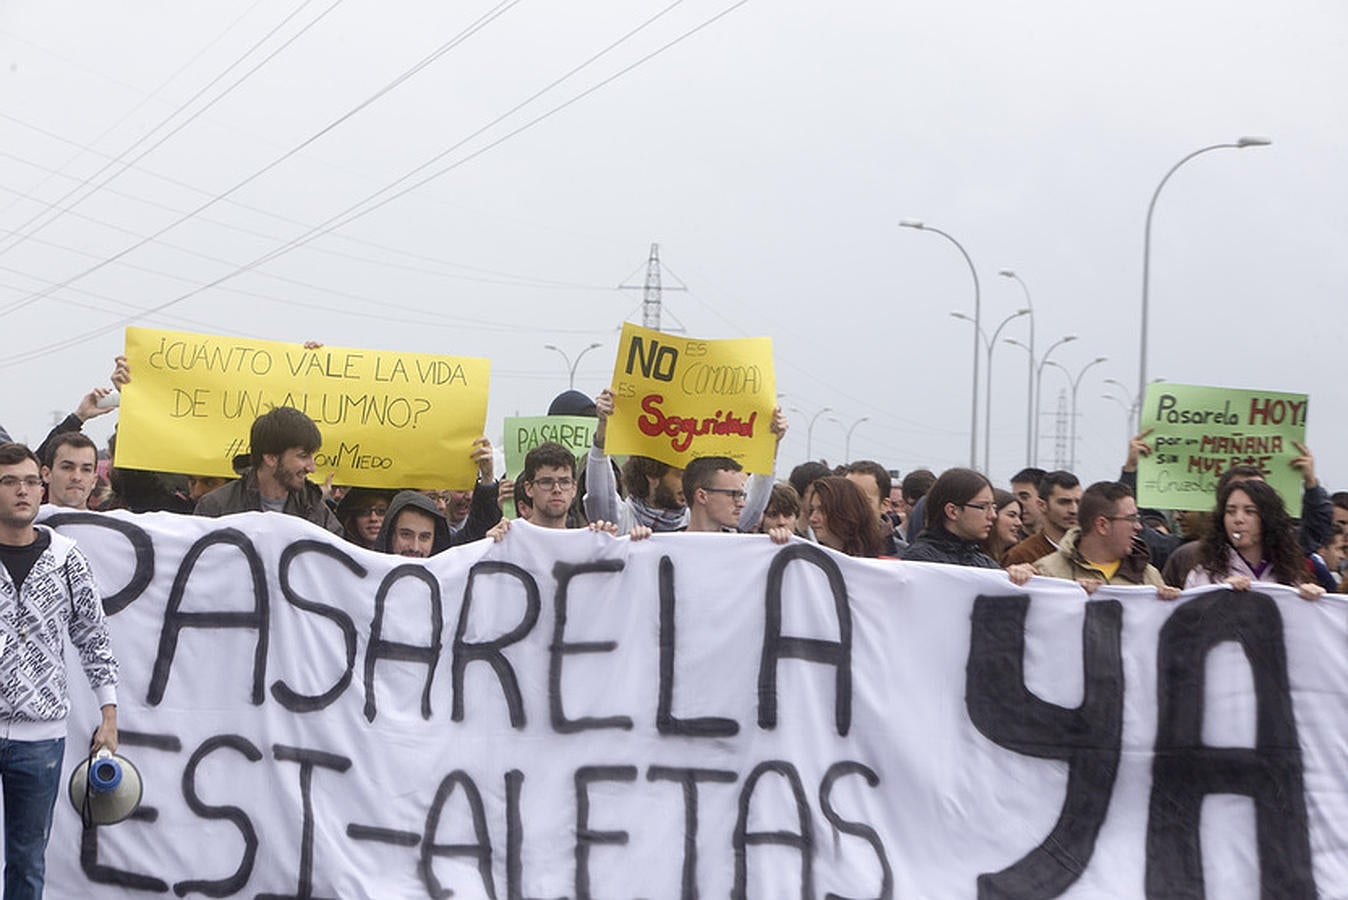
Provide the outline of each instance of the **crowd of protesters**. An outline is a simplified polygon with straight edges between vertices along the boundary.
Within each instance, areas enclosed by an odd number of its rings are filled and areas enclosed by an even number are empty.
[[[620,464],[605,452],[607,425],[617,399],[607,388],[593,399],[573,389],[557,397],[548,414],[595,416],[594,445],[578,458],[559,444],[547,442],[528,453],[521,471],[497,480],[491,444],[484,435],[463,451],[477,465],[478,479],[472,490],[400,490],[315,484],[315,455],[324,441],[317,425],[299,410],[281,406],[258,417],[251,429],[249,451],[235,460],[236,480],[121,469],[115,465],[115,438],[108,443],[112,464],[105,479],[97,474],[98,449],[81,431],[83,423],[110,410],[104,399],[131,379],[125,359],[118,357],[109,387],[94,388],[37,449],[48,504],[75,509],[165,510],[215,516],[244,511],[271,511],[302,517],[368,550],[422,558],[479,538],[505,539],[511,521],[502,510],[545,528],[587,528],[639,538],[666,532],[762,532],[778,543],[800,538],[851,556],[1003,569],[1017,585],[1037,575],[1077,580],[1088,592],[1103,584],[1151,585],[1163,598],[1201,584],[1273,581],[1294,586],[1306,598],[1348,587],[1348,492],[1330,495],[1316,478],[1313,457],[1305,447],[1291,463],[1305,486],[1299,509],[1288,511],[1257,469],[1237,465],[1221,476],[1214,509],[1204,515],[1137,508],[1134,494],[1138,460],[1152,450],[1145,433],[1130,441],[1121,473],[1087,484],[1075,473],[1026,467],[998,486],[984,473],[964,468],[900,471],[873,460],[853,460],[837,466],[813,460],[794,466],[787,481],[745,472],[728,457],[698,457],[683,468],[635,455]],[[770,427],[779,445],[788,423],[777,408]]]
[[[1238,465],[1221,474],[1212,510],[1204,515],[1138,508],[1134,494],[1140,457],[1151,452],[1147,431],[1130,440],[1120,474],[1084,485],[1077,473],[1028,467],[1011,476],[1004,489],[970,468],[900,472],[871,459],[835,465],[810,460],[792,468],[788,481],[746,472],[734,458],[696,456],[683,468],[636,455],[620,464],[606,452],[607,425],[618,400],[607,388],[594,400],[572,389],[558,397],[547,414],[594,416],[594,444],[580,457],[553,441],[532,448],[514,477],[496,478],[493,448],[485,435],[460,450],[478,469],[473,489],[394,489],[321,485],[312,480],[324,435],[304,411],[284,406],[271,409],[252,422],[248,452],[233,460],[237,478],[172,474],[117,467],[115,433],[108,443],[108,477],[99,475],[99,449],[82,431],[84,423],[113,409],[113,391],[129,383],[132,372],[119,356],[109,386],[92,389],[33,452],[0,430],[0,638],[23,631],[16,609],[69,601],[72,632],[104,714],[92,748],[116,749],[115,661],[87,566],[71,541],[36,523],[40,502],[68,510],[164,511],[215,517],[245,512],[291,515],[306,520],[365,550],[423,559],[477,539],[509,540],[507,509],[539,528],[585,528],[640,540],[659,532],[762,533],[778,544],[804,540],[855,557],[1000,570],[1018,586],[1036,576],[1072,580],[1090,594],[1104,585],[1148,586],[1162,599],[1175,599],[1182,589],[1224,584],[1241,591],[1256,582],[1287,584],[1308,600],[1345,589],[1348,564],[1348,491],[1330,495],[1320,483],[1308,448],[1290,462],[1304,485],[1298,509],[1289,510],[1258,468]],[[40,893],[42,856],[56,781],[42,781],[39,801],[24,813],[29,829],[10,821],[10,783],[30,776],[5,771],[7,877],[26,878]],[[9,734],[44,736],[65,731],[64,671],[53,662],[26,669],[23,678],[60,686],[49,705],[6,700],[0,719]],[[787,430],[787,419],[775,408],[770,425],[778,447]],[[43,660],[59,660],[60,634],[36,636],[51,645]],[[27,666],[15,653],[0,650],[0,670]]]

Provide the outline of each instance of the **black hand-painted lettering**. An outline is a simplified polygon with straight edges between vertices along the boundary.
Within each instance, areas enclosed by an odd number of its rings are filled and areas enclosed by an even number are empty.
[[[90,525],[110,529],[125,537],[131,546],[134,556],[134,567],[132,575],[127,584],[118,591],[104,593],[102,600],[105,615],[112,616],[123,610],[138,598],[154,577],[155,555],[153,542],[149,534],[135,524],[99,513],[85,512],[54,513],[43,520],[43,524],[58,530],[62,525]]]
[[[1294,900],[1317,897],[1311,856],[1302,760],[1289,683],[1282,617],[1274,600],[1262,593],[1214,591],[1193,598],[1174,612],[1163,626],[1158,643],[1157,726],[1147,838],[1146,894],[1149,900],[1201,900],[1205,894],[1200,836],[1202,800],[1209,794],[1232,794],[1253,797],[1262,898]],[[1216,644],[1228,641],[1238,642],[1251,668],[1256,703],[1254,748],[1205,746],[1202,736],[1207,655]]]
[[[147,892],[166,893],[169,889],[168,883],[156,877],[127,871],[99,863],[98,858],[98,825],[82,829],[80,849],[80,863],[82,871],[90,882],[98,884],[109,884]],[[119,742],[124,747],[141,747],[178,754],[182,749],[181,741],[175,735],[146,733],[133,731],[119,731]],[[130,815],[128,820],[152,823],[158,820],[158,808],[143,804]]]
[[[180,632],[185,628],[223,629],[229,628],[255,629],[258,633],[254,657],[253,678],[250,701],[254,705],[261,705],[264,699],[264,685],[269,632],[269,596],[263,562],[249,537],[236,528],[223,528],[209,533],[194,543],[185,556],[175,576],[166,605],[158,650],[147,695],[147,704],[155,707],[162,701],[173,664]],[[191,575],[203,553],[215,545],[236,547],[249,566],[254,609],[250,612],[222,611],[182,612],[181,608]]]
[[[672,781],[681,784],[685,811],[684,840],[684,851],[681,880],[681,900],[697,900],[699,893],[697,875],[698,793],[698,783],[733,783],[737,777],[734,771],[657,766],[651,766],[646,773],[648,781]]]
[[[392,569],[382,581],[376,593],[374,614],[371,626],[364,667],[365,715],[367,721],[373,722],[377,714],[374,681],[376,663],[381,659],[415,662],[427,665],[427,671],[421,703],[422,719],[430,719],[432,714],[431,693],[434,676],[442,648],[443,615],[440,585],[435,576],[421,565],[404,564]],[[429,593],[431,638],[429,645],[421,646],[382,639],[388,593],[395,583],[406,578],[417,579],[427,586]]]
[[[451,675],[452,683],[452,721],[462,721],[464,717],[464,673],[469,662],[484,660],[492,667],[504,694],[512,726],[520,730],[526,726],[526,716],[518,680],[512,666],[502,653],[503,649],[523,639],[537,623],[541,609],[540,590],[534,578],[523,568],[506,562],[484,561],[472,565],[468,576],[452,649]],[[474,598],[473,589],[479,575],[499,575],[509,575],[518,580],[524,589],[525,611],[519,624],[505,634],[488,641],[468,642],[464,640]]]
[[[574,777],[577,814],[575,832],[575,886],[576,900],[592,900],[589,866],[591,848],[596,845],[626,845],[630,837],[624,830],[602,831],[591,829],[589,825],[590,806],[589,785],[599,781],[622,782],[634,782],[638,776],[636,766],[584,766],[576,770]]]
[[[739,795],[737,820],[733,838],[735,869],[731,900],[746,900],[748,893],[747,847],[752,846],[775,845],[789,848],[799,852],[801,860],[801,875],[800,894],[801,900],[814,900],[813,869],[814,841],[811,816],[803,786],[795,766],[785,761],[773,760],[759,763],[746,779]],[[799,831],[793,832],[784,830],[753,832],[747,831],[753,795],[760,779],[769,772],[779,775],[786,781],[793,795]]]
[[[204,741],[190,757],[182,777],[182,793],[189,808],[200,818],[229,821],[238,829],[243,839],[244,847],[242,857],[234,873],[224,879],[212,880],[184,880],[173,885],[176,896],[183,897],[190,893],[200,893],[210,897],[227,897],[240,891],[246,886],[254,867],[258,845],[257,831],[247,813],[238,807],[229,805],[221,806],[209,805],[201,800],[196,788],[196,775],[198,767],[209,755],[222,748],[233,749],[254,764],[262,759],[262,753],[253,743],[238,735],[218,735]]]
[[[584,574],[620,572],[625,564],[620,560],[598,560],[580,564],[573,564],[557,561],[554,566],[554,575],[557,585],[554,601],[555,616],[553,639],[550,650],[549,685],[551,724],[556,732],[566,734],[595,729],[614,728],[631,731],[633,723],[629,716],[567,718],[562,701],[562,671],[564,658],[569,655],[612,652],[617,646],[616,641],[568,642],[564,639],[568,612],[568,592],[573,579]]]
[[[427,815],[418,865],[418,873],[429,895],[434,898],[453,896],[454,892],[444,887],[433,870],[435,857],[462,857],[475,858],[483,888],[489,897],[496,898],[492,866],[492,846],[480,792],[469,775],[461,770],[454,770],[441,781]],[[444,809],[456,786],[461,788],[470,813],[476,842],[471,844],[438,844],[435,839]]]
[[[726,737],[736,735],[740,725],[733,719],[721,717],[700,717],[685,719],[674,716],[672,711],[675,676],[676,646],[676,599],[674,583],[674,567],[671,559],[664,555],[659,563],[659,687],[657,717],[657,728],[660,734],[703,737]]]
[[[775,729],[777,722],[777,666],[782,658],[792,658],[835,666],[835,727],[839,736],[846,736],[850,730],[852,693],[851,686],[852,624],[845,580],[839,567],[826,553],[812,545],[797,543],[785,547],[775,555],[768,572],[765,599],[765,623],[758,683],[759,703],[758,723],[760,728]],[[798,560],[813,565],[824,572],[833,598],[838,625],[838,641],[782,636],[782,587],[787,566]]]
[[[1024,675],[1025,623],[1030,601],[1029,596],[976,597],[971,623],[971,641],[967,667],[966,706],[974,726],[993,743],[1027,756],[1068,762],[1067,788],[1061,811],[1053,830],[1040,845],[1004,870],[978,876],[979,900],[1013,900],[1057,897],[1073,884],[1089,863],[1108,810],[1121,752],[1124,686],[1121,652],[1122,606],[1117,600],[1097,601],[1086,604],[1082,633],[1084,693],[1081,705],[1071,709],[1044,702],[1026,688]]]
[[[826,820],[839,832],[861,838],[870,845],[878,860],[882,873],[881,888],[876,900],[890,900],[893,896],[893,879],[892,870],[881,838],[871,825],[844,820],[832,805],[831,792],[836,781],[847,775],[861,775],[872,789],[879,785],[880,779],[874,771],[861,763],[853,761],[836,762],[829,768],[820,784],[819,797],[822,812]],[[824,900],[851,900],[828,891]]]
[[[351,617],[342,609],[305,598],[296,591],[291,582],[291,566],[302,554],[315,553],[336,560],[359,578],[364,578],[368,571],[351,556],[336,546],[325,542],[310,540],[300,540],[286,547],[280,558],[278,576],[282,594],[289,603],[299,609],[316,614],[336,624],[343,636],[345,648],[345,667],[341,676],[329,689],[318,695],[299,694],[278,678],[271,686],[271,695],[289,711],[303,713],[324,709],[337,699],[349,686],[353,677],[357,648],[357,632]]]
[[[273,758],[278,761],[299,763],[300,769],[300,784],[302,807],[302,822],[300,856],[296,894],[258,894],[255,900],[322,900],[313,896],[314,842],[315,823],[312,796],[312,784],[315,766],[343,773],[351,767],[352,762],[349,758],[328,752],[282,745],[273,745]]]
[[[522,771],[512,769],[505,774],[506,806],[506,879],[508,900],[532,900],[523,896],[523,831],[520,811],[521,791],[524,775]]]
[[[360,840],[402,847],[417,847],[421,841],[421,835],[416,832],[378,827],[353,823],[349,823],[346,830],[347,836],[355,840]]]

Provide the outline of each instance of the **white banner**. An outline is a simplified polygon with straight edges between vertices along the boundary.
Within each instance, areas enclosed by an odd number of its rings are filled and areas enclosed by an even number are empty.
[[[80,542],[103,588],[121,673],[122,750],[146,777],[145,805],[133,820],[85,832],[63,796],[48,853],[48,896],[344,898],[772,898],[1320,898],[1348,897],[1348,607],[1337,597],[1310,604],[1281,589],[1193,593],[1167,604],[1146,589],[1103,589],[1088,603],[1074,583],[1038,579],[1018,590],[999,572],[847,558],[802,542],[779,548],[760,536],[668,535],[641,542],[515,524],[503,544],[477,543],[422,562],[365,552],[291,517],[258,513],[213,520],[158,514],[58,514],[47,519]],[[76,764],[95,722],[92,697],[77,676],[66,772]]]

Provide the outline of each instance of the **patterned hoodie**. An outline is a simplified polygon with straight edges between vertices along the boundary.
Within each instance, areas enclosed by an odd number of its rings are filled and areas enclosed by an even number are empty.
[[[0,738],[32,742],[65,736],[69,707],[63,633],[67,633],[78,652],[85,674],[100,706],[116,702],[117,664],[112,652],[101,601],[87,561],[70,539],[39,525],[50,537],[50,545],[43,551],[24,581],[19,594],[6,567],[0,565]]]

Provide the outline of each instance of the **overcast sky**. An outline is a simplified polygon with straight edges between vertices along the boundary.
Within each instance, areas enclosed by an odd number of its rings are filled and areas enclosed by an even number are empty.
[[[1348,393],[1341,389],[1348,251],[1347,6],[1339,0],[1106,4],[977,2],[804,4],[796,0],[453,3],[324,1],[102,4],[9,0],[0,7],[0,424],[33,442],[92,385],[105,382],[127,318],[150,327],[489,358],[493,367],[488,432],[498,436],[503,416],[541,413],[567,380],[555,343],[572,353],[599,340],[580,367],[577,386],[593,394],[608,381],[620,322],[640,319],[640,281],[652,242],[668,267],[664,325],[700,338],[771,336],[784,405],[798,410],[780,460],[783,470],[805,458],[807,419],[828,406],[813,432],[813,454],[839,463],[852,425],[851,454],[904,470],[968,462],[972,328],[949,313],[973,314],[973,280],[957,249],[939,236],[897,226],[910,217],[950,232],[970,252],[980,278],[986,331],[1026,304],[1019,285],[997,272],[1015,269],[1032,294],[1037,350],[1075,333],[1052,357],[1074,372],[1100,355],[1078,390],[1078,472],[1088,481],[1115,473],[1128,435],[1122,392],[1102,380],[1137,385],[1144,216],[1153,190],[1171,165],[1197,148],[1259,134],[1272,146],[1208,152],[1180,168],[1160,196],[1153,231],[1151,376],[1179,382],[1310,393],[1309,437],[1329,487],[1348,487]],[[990,470],[997,483],[1025,464],[1027,353],[1002,343],[995,350]],[[1054,415],[1066,375],[1045,369],[1041,464],[1054,464]],[[351,220],[422,165],[414,181],[441,174]],[[1027,341],[1025,318],[1001,334]],[[113,416],[87,429],[102,438]]]

